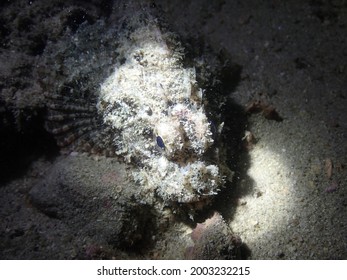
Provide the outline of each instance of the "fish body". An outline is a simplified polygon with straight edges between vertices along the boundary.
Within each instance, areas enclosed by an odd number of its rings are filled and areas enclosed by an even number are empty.
[[[130,166],[129,174],[133,187],[139,187],[167,202],[190,203],[208,199],[217,193],[225,183],[218,161],[211,159],[211,149],[214,149],[214,140],[210,122],[205,111],[204,98],[204,90],[198,85],[195,66],[185,64],[185,51],[176,34],[169,31],[158,22],[158,18],[152,15],[149,8],[138,4],[131,7],[131,14],[127,11],[122,20],[122,28],[114,27],[115,31],[106,32],[101,49],[95,48],[87,55],[89,43],[97,46],[96,42],[80,42],[91,34],[92,27],[81,28],[74,38],[83,49],[79,57],[85,59],[85,65],[80,61],[75,71],[71,71],[64,79],[71,79],[71,75],[75,78],[72,89],[62,89],[61,85],[54,93],[47,94],[48,119],[47,127],[56,137],[59,145],[70,151],[82,151],[120,158]],[[69,53],[63,60],[66,65],[71,57],[78,57],[78,49]],[[99,67],[93,67],[92,61],[99,57]],[[83,80],[87,80],[87,87],[77,87]],[[107,71],[99,69],[104,65]],[[89,65],[93,70],[85,70]],[[92,36],[98,36],[95,30]],[[110,60],[104,59],[109,54]]]

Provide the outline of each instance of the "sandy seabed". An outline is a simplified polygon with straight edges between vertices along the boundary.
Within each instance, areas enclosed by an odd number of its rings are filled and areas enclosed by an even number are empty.
[[[0,259],[147,259],[174,259],[208,257],[205,252],[200,255],[199,241],[205,243],[203,232],[215,238],[215,244],[209,249],[214,250],[225,240],[220,231],[242,239],[241,253],[230,257],[254,259],[347,259],[347,188],[346,184],[347,82],[347,6],[345,1],[219,1],[156,1],[171,28],[187,41],[191,38],[209,45],[213,53],[225,56],[238,66],[239,76],[229,95],[234,107],[232,116],[238,131],[234,139],[230,139],[230,145],[240,145],[240,150],[231,160],[235,174],[231,189],[224,190],[197,220],[190,223],[163,211],[159,220],[134,192],[123,187],[125,166],[112,159],[75,153],[68,155],[60,155],[53,139],[43,128],[44,99],[41,85],[34,66],[45,54],[46,42],[60,38],[67,28],[76,29],[85,21],[91,24],[102,17],[108,17],[113,5],[112,1],[17,1],[0,3],[0,60],[1,168],[0,201]],[[210,224],[217,225],[214,232],[208,229]],[[212,252],[209,258],[218,258],[218,254]]]

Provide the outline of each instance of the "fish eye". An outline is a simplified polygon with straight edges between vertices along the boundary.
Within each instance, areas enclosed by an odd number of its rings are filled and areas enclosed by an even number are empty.
[[[157,136],[156,139],[157,144],[160,148],[165,149],[165,145],[163,139],[159,136]]]

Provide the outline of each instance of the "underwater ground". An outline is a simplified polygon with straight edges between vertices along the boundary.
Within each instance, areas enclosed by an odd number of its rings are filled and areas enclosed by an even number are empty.
[[[153,1],[162,12],[170,28],[185,41],[210,46],[210,52],[234,65],[229,88],[229,120],[230,144],[235,152],[229,161],[235,174],[232,183],[218,194],[210,205],[204,207],[193,219],[164,207],[159,217],[135,189],[125,183],[127,166],[112,158],[74,152],[67,155],[60,153],[53,137],[45,129],[45,93],[51,88],[44,88],[45,74],[50,68],[38,69],[50,54],[46,51],[49,43],[60,44],[68,30],[76,31],[83,24],[93,25],[100,20],[117,15],[114,2],[109,0],[69,1],[17,0],[0,3],[0,116],[0,259],[183,259],[199,258],[286,259],[347,259],[347,140],[347,41],[347,4],[345,0],[319,1],[188,1]],[[58,61],[49,65],[59,73],[65,69],[57,69]]]

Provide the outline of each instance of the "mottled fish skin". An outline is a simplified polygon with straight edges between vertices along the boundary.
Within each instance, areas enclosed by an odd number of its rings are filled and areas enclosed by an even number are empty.
[[[217,193],[225,183],[218,164],[210,164],[206,152],[211,149],[214,141],[210,123],[205,113],[203,93],[196,80],[195,67],[184,65],[184,49],[177,36],[161,24],[157,17],[152,16],[150,7],[142,3],[135,1],[130,4],[120,4],[125,10],[121,25],[124,29],[115,31],[116,48],[113,53],[118,55],[113,65],[106,65],[112,72],[99,82],[101,86],[81,92],[76,85],[70,89],[47,95],[48,107],[47,127],[56,137],[59,145],[71,151],[82,151],[120,157],[132,166],[129,172],[129,176],[136,186],[141,188],[152,195],[157,195],[165,202],[190,203],[208,199]],[[81,73],[88,77],[92,72],[83,73],[83,67]]]

